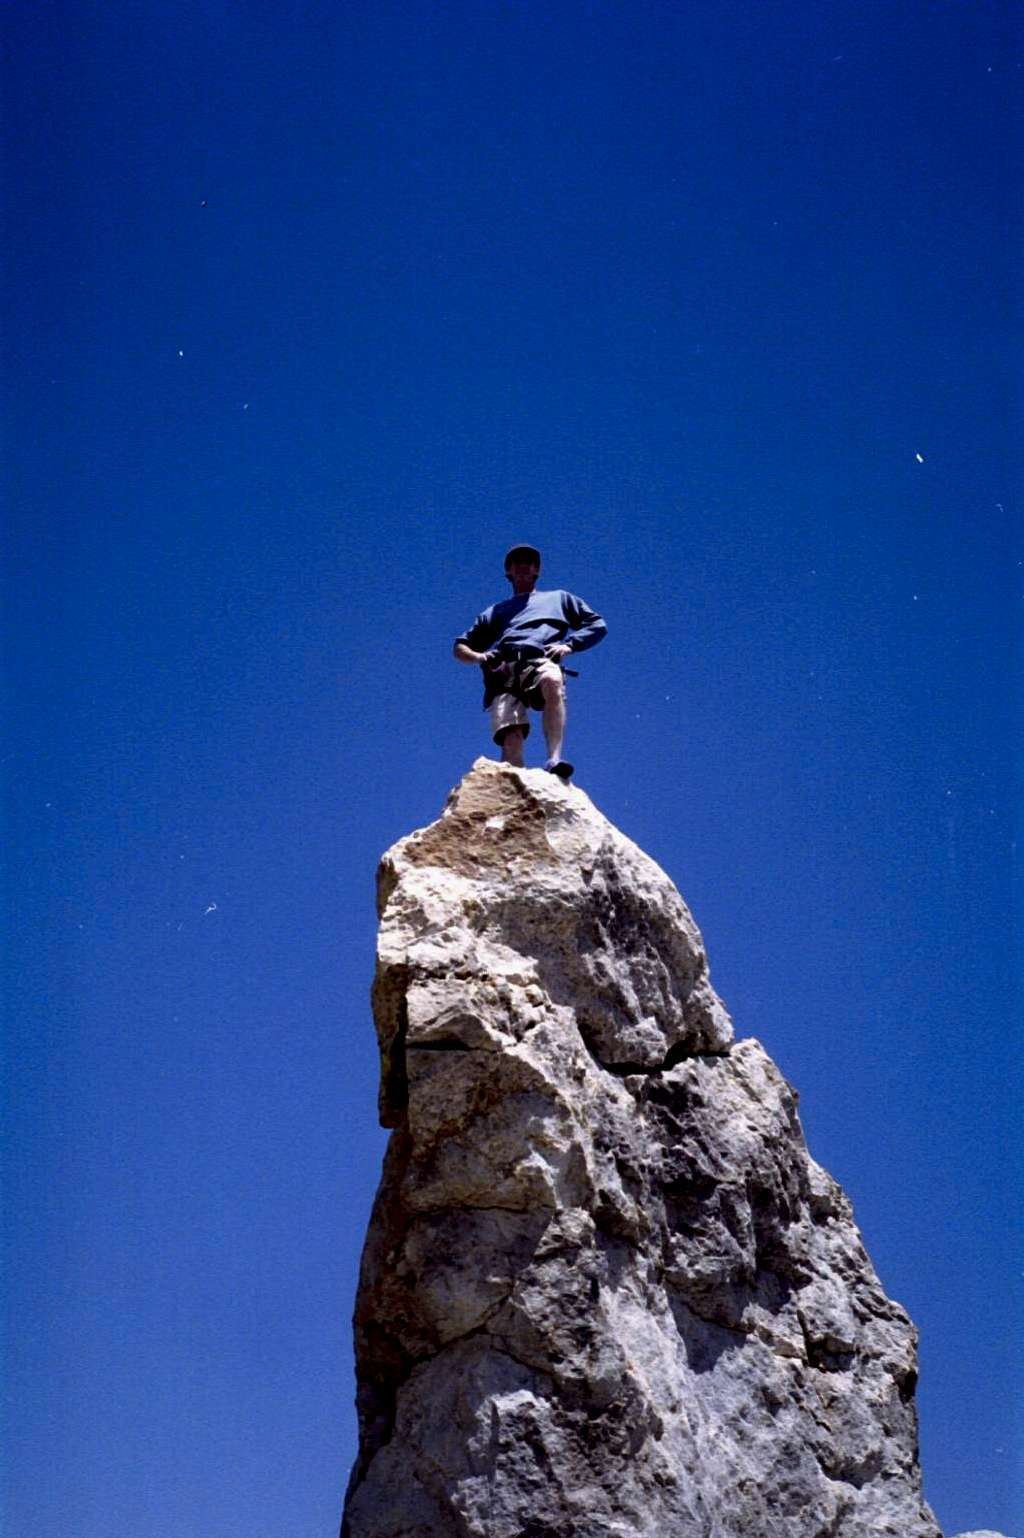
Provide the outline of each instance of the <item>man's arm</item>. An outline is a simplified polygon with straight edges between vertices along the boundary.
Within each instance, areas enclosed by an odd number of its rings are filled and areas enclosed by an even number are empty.
[[[574,632],[569,642],[557,647],[549,648],[549,652],[563,654],[584,652],[597,644],[607,635],[607,625],[603,618],[593,610],[581,599],[570,593],[563,594],[563,614]]]
[[[460,662],[478,665],[488,660],[490,653],[474,651],[465,641],[457,640],[453,648],[453,656]]]
[[[453,650],[453,655],[457,661],[464,663],[478,665],[486,661],[489,655],[489,649],[495,638],[493,634],[494,629],[493,608],[482,612],[467,630],[455,639]]]

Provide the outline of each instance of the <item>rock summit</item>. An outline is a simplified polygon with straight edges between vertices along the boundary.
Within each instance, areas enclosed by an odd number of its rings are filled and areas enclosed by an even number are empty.
[[[435,823],[404,838],[383,857],[378,880],[380,931],[374,1008],[382,1060],[380,1119],[393,1130],[366,1241],[355,1317],[360,1445],[346,1500],[342,1538],[942,1538],[921,1493],[915,1416],[915,1330],[903,1309],[883,1293],[840,1187],[808,1155],[792,1089],[755,1039],[734,1043],[730,1018],[711,985],[703,940],[686,906],[664,871],[603,817],[583,793],[545,774],[478,759]]]

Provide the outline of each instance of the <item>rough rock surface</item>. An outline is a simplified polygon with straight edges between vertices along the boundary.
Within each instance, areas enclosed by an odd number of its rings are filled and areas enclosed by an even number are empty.
[[[793,1092],[756,1040],[733,1043],[729,1017],[711,987],[701,935],[667,875],[599,814],[583,793],[544,774],[478,760],[436,823],[401,840],[384,858],[379,876],[380,934],[375,1009],[382,1060],[381,1116],[393,1130],[364,1255],[355,1319],[361,1446],[346,1500],[343,1538],[941,1538],[920,1491],[914,1403],[915,1333],[906,1313],[881,1290],[841,1189],[807,1154]]]

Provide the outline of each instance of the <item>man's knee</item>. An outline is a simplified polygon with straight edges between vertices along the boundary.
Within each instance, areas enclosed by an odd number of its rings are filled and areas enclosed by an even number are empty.
[[[546,703],[551,703],[563,701],[565,697],[565,688],[564,681],[560,673],[556,675],[549,673],[541,677],[539,686],[543,697]]]

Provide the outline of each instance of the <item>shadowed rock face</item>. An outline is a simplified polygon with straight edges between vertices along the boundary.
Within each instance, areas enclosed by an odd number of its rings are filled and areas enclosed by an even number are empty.
[[[793,1093],[756,1040],[733,1045],[729,1018],[710,985],[701,937],[670,879],[577,791],[543,774],[478,760],[436,823],[399,842],[381,862],[379,967],[374,993],[382,1060],[381,1118],[393,1131],[366,1243],[355,1320],[361,1444],[346,1503],[343,1538],[942,1538],[921,1496],[916,1443],[914,1330],[903,1309],[886,1298],[860,1241],[845,1195],[806,1152]]]

